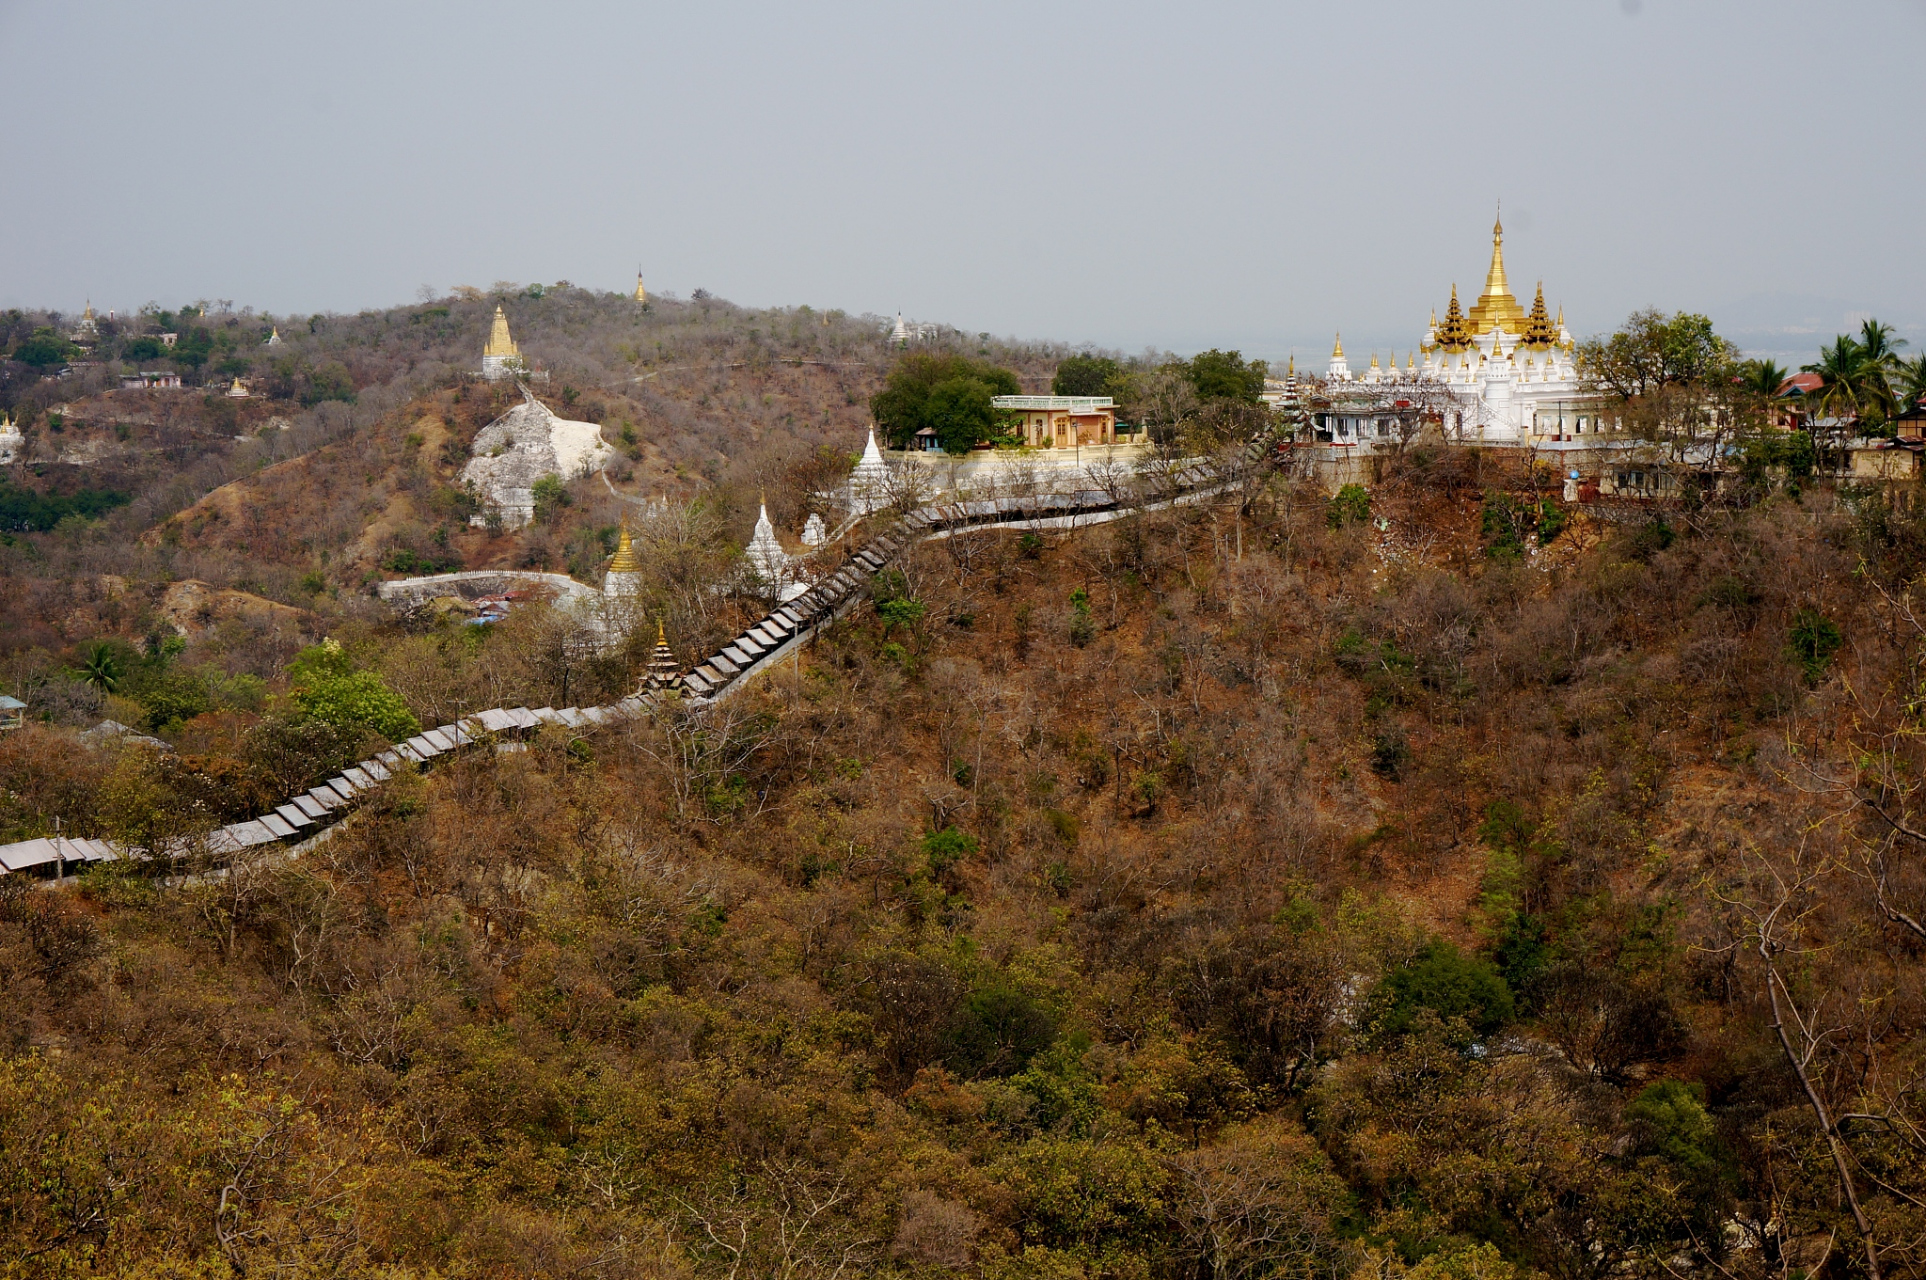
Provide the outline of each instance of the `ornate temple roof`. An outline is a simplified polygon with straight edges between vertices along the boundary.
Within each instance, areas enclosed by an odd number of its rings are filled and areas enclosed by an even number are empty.
[[[1481,336],[1498,327],[1512,333],[1522,332],[1525,316],[1523,309],[1508,288],[1502,254],[1503,227],[1500,219],[1494,223],[1492,256],[1484,291],[1473,305],[1466,318],[1472,336]]]
[[[1522,341],[1528,347],[1548,348],[1558,342],[1559,330],[1553,323],[1546,309],[1541,281],[1537,289],[1534,305],[1526,321]]]
[[[1436,329],[1436,344],[1449,352],[1462,350],[1469,345],[1471,334],[1467,326],[1457,295],[1454,282],[1445,320]]]

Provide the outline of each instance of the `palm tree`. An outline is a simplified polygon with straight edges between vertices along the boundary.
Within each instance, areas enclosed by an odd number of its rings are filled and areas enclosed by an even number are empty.
[[[1898,401],[1902,410],[1918,405],[1926,398],[1926,352],[1908,360],[1899,360],[1896,365]]]
[[[1837,417],[1859,416],[1868,394],[1865,350],[1851,335],[1838,335],[1831,347],[1821,347],[1819,361],[1802,366],[1802,371],[1819,375],[1822,385],[1807,396],[1819,415]]]
[[[92,646],[81,666],[82,682],[94,685],[104,693],[111,693],[116,690],[123,674],[119,659],[111,646],[103,642]]]
[[[1869,317],[1862,325],[1858,344],[1865,359],[1865,392],[1875,401],[1881,417],[1896,405],[1891,377],[1899,373],[1903,363],[1897,349],[1906,345],[1906,340],[1894,338],[1892,327]]]
[[[1745,390],[1763,398],[1770,398],[1775,396],[1790,374],[1782,367],[1772,360],[1751,360],[1742,364],[1740,382]]]

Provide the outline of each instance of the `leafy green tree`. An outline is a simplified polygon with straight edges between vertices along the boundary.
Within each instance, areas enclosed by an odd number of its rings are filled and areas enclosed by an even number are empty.
[[[16,347],[12,359],[42,370],[62,365],[73,358],[76,348],[52,328],[43,326],[36,329]]]
[[[1635,312],[1614,334],[1580,343],[1576,354],[1582,385],[1610,405],[1612,417],[1633,436],[1669,445],[1675,460],[1731,437],[1762,416],[1761,406],[1745,388],[1736,349],[1715,332],[1711,319],[1701,314],[1683,312],[1667,315],[1653,308]]]
[[[1112,358],[1089,355],[1071,355],[1060,362],[1053,378],[1052,394],[1064,396],[1099,396],[1116,394],[1115,384],[1124,372],[1119,362]]]
[[[169,663],[156,665],[139,682],[136,697],[146,715],[147,728],[157,730],[177,725],[213,709],[214,698],[204,674]]]
[[[303,406],[310,407],[328,401],[353,402],[356,396],[351,375],[343,364],[331,360],[309,371],[299,398]]]
[[[939,444],[951,454],[965,454],[976,444],[998,434],[1000,415],[991,402],[995,393],[988,384],[975,376],[947,380],[932,387],[924,407],[925,424],[935,430]]]
[[[1821,611],[1807,606],[1798,611],[1789,630],[1786,649],[1789,657],[1800,666],[1809,683],[1817,683],[1844,642],[1839,626]]]
[[[1711,319],[1701,314],[1681,312],[1668,316],[1653,308],[1633,313],[1621,328],[1607,337],[1581,343],[1577,361],[1587,378],[1604,390],[1624,400],[1635,400],[1665,387],[1701,385],[1730,367],[1735,350],[1715,332]]]
[[[1244,360],[1238,350],[1224,352],[1214,348],[1198,354],[1185,365],[1186,376],[1201,401],[1228,400],[1254,405],[1260,404],[1267,372],[1266,362],[1256,359]]]
[[[881,391],[871,398],[871,407],[875,420],[893,446],[905,448],[924,427],[936,427],[940,437],[947,424],[955,439],[965,430],[984,430],[980,439],[988,439],[995,421],[988,397],[1019,394],[1022,386],[1012,371],[964,356],[913,352],[902,356],[891,370]],[[939,404],[946,421],[942,424],[932,418],[932,400],[937,387],[974,381],[981,387],[948,386]]]
[[[185,369],[196,370],[205,365],[213,348],[213,339],[210,331],[203,327],[195,326],[189,328],[179,336],[173,348],[167,353],[177,365]]]
[[[1377,1029],[1382,1035],[1400,1036],[1411,1028],[1419,1010],[1430,1010],[1443,1019],[1461,1018],[1474,1033],[1485,1037],[1511,1021],[1516,1013],[1511,991],[1492,963],[1482,957],[1467,956],[1449,943],[1435,940],[1423,947],[1412,960],[1388,974],[1373,993]]]
[[[1364,485],[1348,483],[1343,485],[1327,506],[1327,523],[1331,529],[1338,529],[1348,524],[1361,523],[1369,518],[1370,508],[1369,494]]]
[[[301,651],[288,667],[294,704],[304,716],[340,727],[361,726],[375,731],[391,741],[401,741],[420,732],[419,722],[399,695],[392,691],[378,673],[357,669],[338,643],[331,639]]]
[[[539,523],[551,523],[562,510],[571,506],[572,500],[566,485],[556,474],[546,474],[536,479],[531,488],[531,495],[534,508],[534,518]]]

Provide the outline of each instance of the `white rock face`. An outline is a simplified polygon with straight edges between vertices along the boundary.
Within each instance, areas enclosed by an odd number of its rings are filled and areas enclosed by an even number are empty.
[[[533,518],[532,486],[545,474],[568,480],[603,469],[615,457],[615,450],[602,440],[597,424],[561,419],[525,391],[525,400],[479,432],[461,477],[463,484],[472,485],[484,503],[499,508],[506,526],[521,527]]]

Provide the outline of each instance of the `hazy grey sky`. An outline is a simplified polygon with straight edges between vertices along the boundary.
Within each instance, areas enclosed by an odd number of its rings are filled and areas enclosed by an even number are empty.
[[[1339,326],[1354,361],[1375,343],[1411,347],[1455,280],[1468,301],[1483,280],[1494,201],[1503,198],[1511,281],[1524,300],[1539,277],[1576,332],[1609,328],[1638,305],[1696,309],[1745,334],[1806,322],[1829,334],[1853,312],[1874,312],[1926,337],[1926,135],[1918,69],[1926,52],[1926,0],[1566,0],[1515,2],[859,4],[674,3],[0,3],[0,51],[7,96],[0,305],[129,307],[217,297],[276,311],[351,310],[412,300],[418,287],[534,280],[627,288],[639,261],[652,288],[916,317],[1027,337],[1322,358]]]

